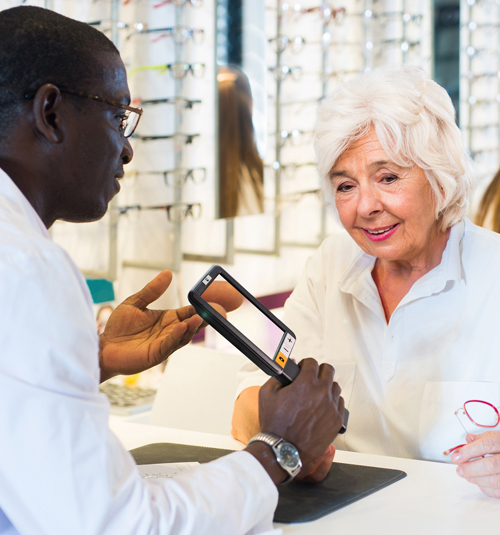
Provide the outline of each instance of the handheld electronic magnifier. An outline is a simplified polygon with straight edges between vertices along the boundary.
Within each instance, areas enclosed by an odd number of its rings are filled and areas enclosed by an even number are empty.
[[[291,359],[291,354],[296,341],[296,336],[291,330],[219,265],[213,265],[194,286],[188,294],[189,301],[204,320],[223,336],[235,347],[268,375],[274,377],[285,386],[289,384],[296,378],[300,371],[300,367]],[[248,320],[238,329],[203,298],[204,292],[215,282],[227,282],[239,293],[242,300],[241,308]],[[344,423],[339,433],[345,433],[349,414],[345,408]]]

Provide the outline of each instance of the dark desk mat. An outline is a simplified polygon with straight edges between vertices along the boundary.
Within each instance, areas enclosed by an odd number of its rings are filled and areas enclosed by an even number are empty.
[[[382,468],[353,465],[334,462],[328,475],[321,483],[311,484],[294,481],[289,484],[278,487],[279,493],[279,501],[274,517],[274,522],[285,523],[307,522],[317,519],[367,496],[405,477],[406,473],[402,471]],[[130,451],[137,464],[150,464],[174,462],[198,462],[203,463],[211,461],[230,453],[230,450],[193,446],[171,443],[154,443]]]

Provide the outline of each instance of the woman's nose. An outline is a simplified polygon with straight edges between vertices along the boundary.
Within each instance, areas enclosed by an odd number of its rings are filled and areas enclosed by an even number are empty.
[[[372,217],[378,214],[383,211],[383,204],[377,191],[376,188],[368,187],[360,187],[359,192],[359,197],[357,210],[359,215],[366,218]]]

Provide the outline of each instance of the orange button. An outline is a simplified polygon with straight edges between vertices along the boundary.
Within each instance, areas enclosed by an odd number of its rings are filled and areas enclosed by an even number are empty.
[[[282,368],[284,368],[288,359],[283,353],[279,352],[275,360]]]

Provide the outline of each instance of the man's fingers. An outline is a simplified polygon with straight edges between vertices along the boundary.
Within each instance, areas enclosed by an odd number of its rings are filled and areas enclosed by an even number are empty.
[[[329,383],[333,383],[334,376],[335,372],[333,367],[328,364],[324,363],[319,366],[319,370],[318,375],[319,379],[328,381]]]
[[[194,307],[190,305],[189,305],[182,307],[175,310],[175,312],[179,321],[183,321],[188,320],[192,317],[196,316],[198,314],[197,313]]]
[[[163,361],[170,356],[170,354],[181,346],[183,338],[187,332],[188,326],[186,322],[178,324],[174,326],[172,330],[162,341],[160,346],[159,357],[157,364]]]
[[[123,304],[126,304],[134,306],[142,310],[146,309],[148,305],[157,300],[168,288],[172,280],[172,273],[168,270],[164,270],[151,281],[141,290],[126,299]]]
[[[298,376],[297,379],[302,375],[302,379],[308,381],[310,380],[310,376],[317,377],[318,375],[319,364],[315,359],[311,358],[306,358],[302,360],[298,364],[301,369],[301,371]]]
[[[263,395],[267,390],[272,391],[277,391],[285,387],[276,379],[277,378],[272,377],[267,380],[267,381],[261,388],[262,391],[263,389]]]

